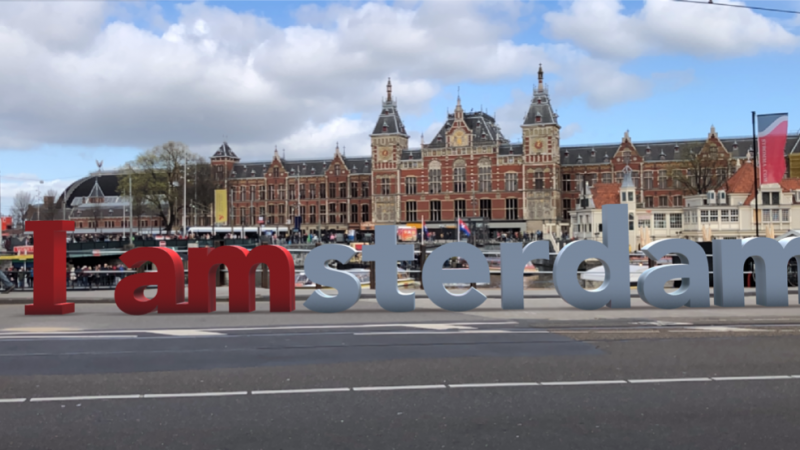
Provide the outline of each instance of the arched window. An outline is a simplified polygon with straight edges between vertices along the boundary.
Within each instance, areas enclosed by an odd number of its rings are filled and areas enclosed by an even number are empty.
[[[434,194],[441,193],[441,163],[438,161],[432,161],[429,165],[429,171],[428,175],[429,179],[429,193]]]
[[[492,190],[491,183],[491,161],[487,158],[483,158],[478,162],[479,176],[479,192],[489,192]]]
[[[454,186],[453,191],[459,193],[466,192],[466,163],[463,159],[455,160],[453,171],[453,180]]]
[[[629,213],[629,219],[628,217],[629,223],[629,230],[634,230],[634,217],[633,213]]]

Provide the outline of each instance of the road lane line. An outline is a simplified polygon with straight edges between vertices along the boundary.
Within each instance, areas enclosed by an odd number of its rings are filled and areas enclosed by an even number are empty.
[[[3,398],[5,399],[0,399],[0,404],[5,403],[21,403],[26,401],[26,398],[9,398],[7,399]]]
[[[203,397],[211,397],[234,396],[248,395],[248,391],[236,391],[234,392],[210,392],[188,393],[180,393],[148,394],[144,394],[142,398],[180,398]]]
[[[358,387],[354,387],[353,391],[359,392],[360,391],[381,391],[404,390],[414,390],[437,389],[443,389],[448,387],[443,384],[439,385],[417,385],[395,386],[380,386]]]
[[[0,336],[0,340],[17,340],[40,339],[63,340],[101,339],[127,339],[138,338],[138,335],[34,335],[30,336],[24,335],[7,335],[5,336]]]
[[[358,336],[392,335],[434,335],[457,334],[549,334],[549,331],[539,330],[524,331],[502,330],[463,330],[461,331],[398,331],[376,332],[369,332],[353,333],[353,335]]]
[[[482,388],[505,387],[518,387],[537,386],[541,386],[541,384],[537,382],[508,382],[504,383],[475,383],[453,384],[448,384],[448,388]]]
[[[569,381],[547,382],[541,382],[540,384],[543,386],[560,386],[583,385],[597,385],[620,384],[626,384],[629,382],[626,380],[595,380],[593,381]]]
[[[786,375],[779,376],[748,376],[726,377],[710,377],[715,381],[738,381],[761,380],[771,380],[786,379],[790,379],[793,377]]]
[[[288,394],[321,393],[338,392],[350,392],[352,388],[348,388],[320,388],[298,389],[270,390],[252,391],[251,394],[255,395]]]
[[[693,382],[712,381],[712,379],[707,377],[701,377],[699,378],[678,378],[656,379],[632,379],[627,382],[634,384],[659,383],[684,382]]]
[[[143,397],[138,394],[131,394],[129,395],[109,395],[87,396],[52,397],[34,398],[29,399],[32,402],[77,401],[102,400],[136,399]]]
[[[153,330],[148,333],[163,335],[181,337],[211,336],[224,336],[223,333],[204,331],[205,330],[179,329],[174,329],[170,330]]]

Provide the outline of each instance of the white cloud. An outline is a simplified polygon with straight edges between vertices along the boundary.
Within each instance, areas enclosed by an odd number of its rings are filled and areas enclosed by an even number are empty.
[[[576,123],[571,123],[562,127],[560,134],[561,139],[564,140],[568,139],[581,132],[582,130],[580,124]]]
[[[732,57],[752,55],[762,51],[783,51],[795,49],[800,42],[799,38],[785,29],[777,22],[748,9],[695,4],[658,0],[646,0],[642,9],[629,15],[624,14],[621,0],[611,1],[573,1],[564,11],[545,13],[545,20],[553,37],[573,42],[580,47],[599,57],[627,60],[648,54],[671,53],[683,53],[703,57]]]
[[[0,17],[0,128],[0,148],[32,148],[49,143],[71,146],[107,146],[147,148],[169,140],[183,141],[199,152],[216,148],[225,135],[243,160],[270,158],[275,144],[281,144],[294,157],[329,157],[337,138],[355,153],[368,145],[367,134],[385,93],[385,78],[390,75],[402,115],[424,114],[442,86],[456,82],[497,83],[529,76],[533,84],[539,62],[562,79],[554,87],[563,97],[584,96],[596,108],[647,95],[652,83],[621,71],[619,65],[596,60],[569,44],[537,45],[514,43],[516,21],[528,6],[465,2],[454,8],[451,2],[310,6],[299,8],[297,25],[281,28],[266,18],[199,3],[178,5],[179,19],[168,25],[156,16],[158,8],[135,10],[129,15],[158,25],[162,35],[137,27],[114,7],[117,20],[103,26],[110,13],[99,3],[26,3],[0,4],[0,10],[14,14]],[[505,130],[516,130],[530,95],[524,94],[515,109],[506,109]],[[60,21],[81,24],[81,29],[58,29]],[[586,74],[599,71],[605,79],[602,86]]]

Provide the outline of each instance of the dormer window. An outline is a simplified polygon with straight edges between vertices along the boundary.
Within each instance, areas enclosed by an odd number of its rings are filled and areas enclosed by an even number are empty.
[[[535,117],[535,121],[536,123],[540,123],[542,119],[542,117],[538,112]]]
[[[541,104],[541,98],[537,98],[537,104]]]

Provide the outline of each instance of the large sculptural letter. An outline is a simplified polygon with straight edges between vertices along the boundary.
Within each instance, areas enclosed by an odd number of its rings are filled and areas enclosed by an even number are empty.
[[[183,262],[176,252],[168,248],[152,247],[140,247],[129,251],[122,255],[120,259],[129,269],[136,269],[147,262],[152,262],[156,267],[156,272],[148,272],[133,274],[122,279],[118,284],[114,293],[115,302],[120,310],[131,315],[140,315],[147,314],[158,308],[158,313],[170,313],[191,312],[189,303],[185,303]],[[153,285],[157,287],[156,295],[151,299],[147,299],[144,295],[144,291],[147,287]]]
[[[444,287],[444,283],[486,283],[490,282],[489,265],[481,251],[469,244],[461,242],[447,244],[433,251],[425,263],[422,275],[426,293],[432,302],[443,309],[453,311],[468,311],[479,306],[486,300],[486,296],[473,288],[462,294],[452,294]],[[456,256],[460,256],[466,261],[469,267],[465,269],[442,269],[445,261]]]
[[[376,298],[380,306],[388,311],[399,312],[413,311],[415,304],[415,293],[404,294],[399,292],[397,278],[397,262],[414,260],[414,249],[412,245],[397,245],[397,230],[395,225],[381,225],[375,227],[375,244],[362,247],[362,261],[368,262],[375,261]]]
[[[677,254],[683,263],[673,264],[650,268],[639,277],[637,288],[641,299],[652,306],[664,309],[672,309],[684,306],[695,307],[708,307],[710,302],[709,295],[708,260],[701,246],[693,241],[683,239],[665,239],[648,244],[641,250],[650,258],[657,261],[668,254]],[[679,278],[682,286],[674,292],[670,293],[666,292],[664,288],[667,282]]]
[[[271,245],[262,245],[249,252],[244,248],[236,246],[224,246],[213,249],[203,248],[189,249],[189,303],[193,305],[194,312],[210,312],[216,309],[216,290],[214,280],[217,267],[224,264],[228,268],[229,278],[229,312],[252,312],[255,308],[255,273],[259,264],[266,264],[269,270],[270,280],[270,312],[290,312],[295,310],[294,262],[289,252],[283,247]]]
[[[33,231],[36,255],[34,259],[36,278],[33,295],[33,304],[25,306],[25,315],[60,315],[74,312],[75,304],[66,302],[66,251],[67,231],[74,231],[76,225],[71,221],[29,221],[25,223],[25,231]]]
[[[602,206],[603,244],[595,241],[577,241],[569,244],[556,256],[553,272],[554,284],[559,295],[568,303],[580,309],[591,310],[607,305],[613,308],[630,308],[630,266],[628,248],[627,204],[614,204]],[[597,290],[587,291],[579,285],[576,273],[581,262],[592,257],[602,261],[605,271],[605,278],[603,283]]]
[[[800,257],[800,238],[792,238],[776,241],[772,239],[759,237],[740,240],[714,240],[712,244],[713,254],[714,304],[719,306],[738,307],[744,306],[744,289],[743,268],[747,258],[752,257],[755,263],[756,295],[757,304],[764,306],[788,306],[788,291],[787,266],[790,259],[794,257]]]
[[[361,283],[353,274],[332,269],[325,265],[328,260],[335,260],[341,263],[346,263],[358,252],[349,246],[338,244],[328,244],[316,248],[307,255],[304,261],[305,272],[309,280],[322,285],[331,287],[337,290],[337,295],[333,296],[326,294],[320,289],[316,290],[304,303],[305,307],[316,312],[336,312],[345,311],[357,303],[361,294]]]
[[[549,260],[549,241],[538,241],[528,244],[523,248],[521,243],[505,243],[501,244],[501,294],[502,296],[501,305],[503,309],[524,309],[524,271],[526,266],[531,260],[538,259],[544,259]]]

